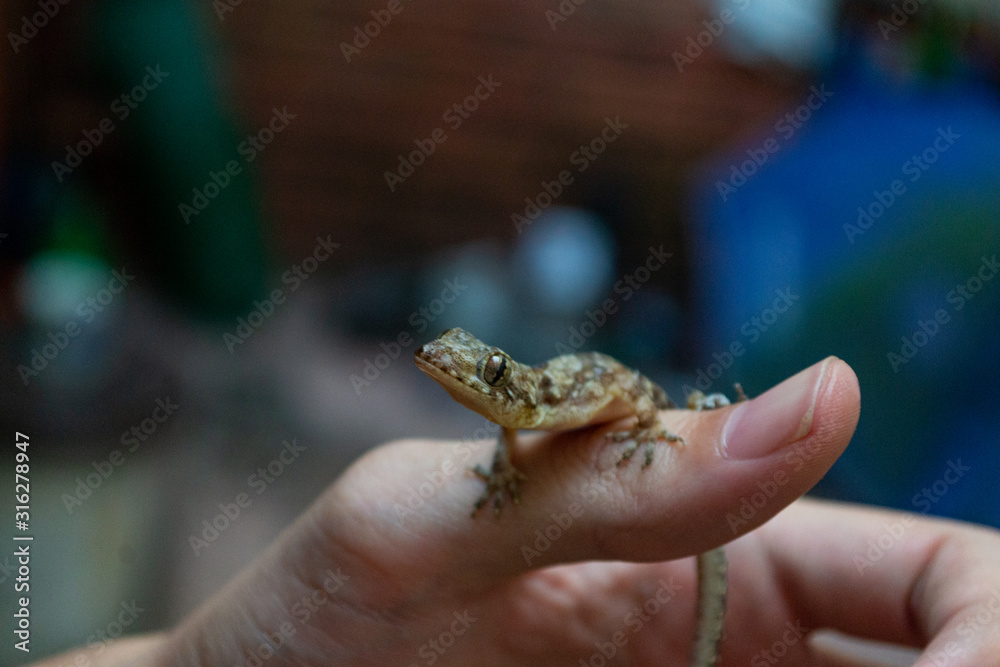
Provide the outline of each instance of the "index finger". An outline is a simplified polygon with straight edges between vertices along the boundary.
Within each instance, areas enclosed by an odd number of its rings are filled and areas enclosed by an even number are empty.
[[[831,627],[856,636],[917,647],[925,647],[919,667],[968,667],[1000,664],[1000,532],[988,528],[853,505],[804,501],[795,504],[751,537],[761,539],[774,577],[761,577],[784,595],[783,609],[809,629]]]

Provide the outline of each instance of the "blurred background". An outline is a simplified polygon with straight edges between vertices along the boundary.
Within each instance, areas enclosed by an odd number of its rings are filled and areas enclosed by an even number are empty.
[[[997,341],[1000,237],[1000,14],[993,2],[772,0],[480,3],[116,0],[15,0],[0,10],[0,216],[0,420],[4,431],[3,488],[13,492],[14,432],[30,437],[33,633],[31,658],[125,633],[167,627],[192,610],[253,558],[356,457],[393,437],[433,436],[472,440],[488,437],[484,420],[456,404],[413,367],[412,350],[447,327],[460,326],[531,364],[573,350],[599,349],[652,376],[677,400],[693,389],[728,391],[739,380],[751,396],[831,353],[848,360],[861,379],[862,414],[855,440],[815,493],[1000,526],[1000,426]],[[13,547],[0,552],[4,637],[12,637]],[[9,546],[16,529],[7,491],[0,534]],[[29,662],[5,640],[0,664]],[[251,499],[235,518],[224,516],[240,493]]]

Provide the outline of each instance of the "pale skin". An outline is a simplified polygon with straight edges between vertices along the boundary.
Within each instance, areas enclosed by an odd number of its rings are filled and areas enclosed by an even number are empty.
[[[161,634],[117,641],[99,656],[90,655],[89,665],[236,665],[260,645],[261,637],[290,622],[295,632],[265,665],[423,665],[420,648],[461,627],[454,614],[468,612],[475,620],[460,634],[455,633],[434,665],[579,665],[624,628],[630,635],[615,664],[660,666],[686,663],[693,626],[694,567],[687,557],[729,541],[731,595],[720,667],[744,666],[785,634],[789,622],[808,628],[835,627],[846,632],[926,648],[919,666],[978,667],[1000,665],[1000,612],[991,596],[1000,589],[1000,537],[994,530],[917,516],[894,547],[860,575],[854,558],[905,515],[863,507],[796,500],[824,474],[847,445],[860,413],[856,376],[845,363],[832,357],[748,402],[706,412],[667,410],[659,413],[665,427],[691,443],[685,448],[663,447],[645,472],[638,466],[616,467],[621,448],[605,438],[606,431],[628,428],[628,420],[593,428],[521,438],[525,452],[518,463],[532,482],[518,507],[506,507],[501,521],[468,519],[469,507],[481,491],[482,481],[461,472],[454,442],[409,440],[378,447],[353,465],[262,556],[177,627]],[[550,547],[528,565],[520,550],[579,498],[579,490],[610,470],[609,483]],[[424,505],[401,521],[393,506],[406,502],[407,491],[443,469],[456,470]],[[288,610],[321,589],[325,570],[350,577],[301,623]],[[672,581],[677,592],[633,634],[623,619],[656,595],[659,580]],[[790,644],[781,664],[823,667],[851,664],[825,660],[807,640]],[[760,510],[735,527],[728,518],[767,481],[781,480]],[[71,664],[72,652],[41,665]],[[489,447],[481,448],[473,459],[488,462]],[[803,414],[811,415],[803,434]]]

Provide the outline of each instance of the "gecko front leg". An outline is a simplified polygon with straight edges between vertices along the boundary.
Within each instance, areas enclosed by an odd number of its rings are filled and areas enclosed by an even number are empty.
[[[475,516],[477,512],[492,500],[495,515],[499,518],[504,502],[505,495],[509,495],[514,504],[520,504],[520,482],[526,479],[525,475],[512,464],[510,453],[515,445],[517,430],[509,428],[502,428],[493,459],[490,470],[486,470],[483,466],[477,465],[469,469],[486,483],[486,488],[475,504],[471,516]]]

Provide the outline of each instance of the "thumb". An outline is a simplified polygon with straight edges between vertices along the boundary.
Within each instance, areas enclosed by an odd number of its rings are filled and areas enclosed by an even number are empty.
[[[621,429],[619,424],[551,436],[529,444],[521,460],[526,476],[524,500],[498,521],[476,521],[469,529],[488,534],[478,536],[497,560],[534,567],[562,562],[597,559],[640,561],[667,560],[706,551],[760,526],[816,484],[846,448],[858,421],[860,397],[856,375],[844,361],[830,356],[752,400],[710,411],[670,410],[660,414],[665,427],[686,440],[686,446],[662,444],[648,470],[636,465],[615,467],[621,450],[607,441],[605,433]],[[522,557],[527,546],[538,558]],[[506,570],[498,561],[492,572]],[[543,554],[534,543],[548,545]]]
[[[682,512],[698,518],[691,526],[691,532],[704,540],[694,551],[701,551],[732,540],[764,523],[815,485],[845,450],[856,428],[860,411],[860,392],[856,375],[846,362],[831,356],[789,378],[756,398],[717,411],[671,413],[665,420],[669,429],[675,419],[698,453],[690,456],[680,451],[677,456],[677,475],[694,479],[688,488],[690,493],[670,499]]]

